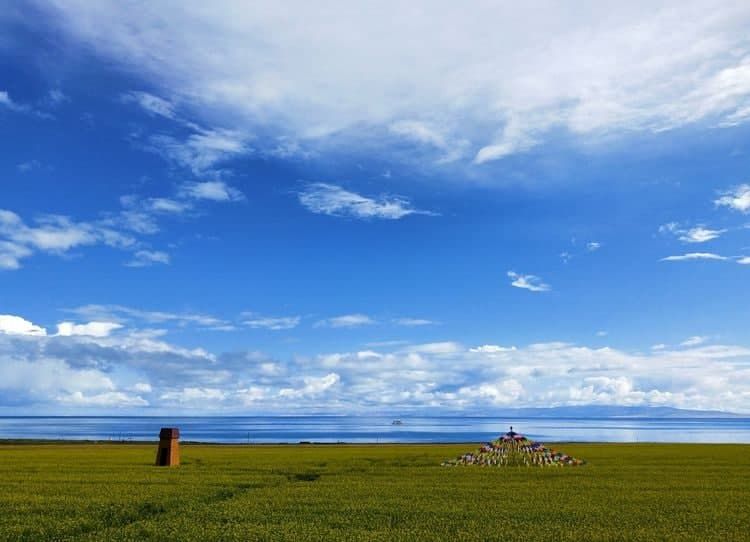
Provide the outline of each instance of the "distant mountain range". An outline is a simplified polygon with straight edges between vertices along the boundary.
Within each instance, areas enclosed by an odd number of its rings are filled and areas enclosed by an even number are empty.
[[[583,405],[581,406],[570,406],[546,408],[508,408],[493,412],[493,416],[503,416],[511,418],[521,418],[525,417],[532,418],[611,418],[615,417],[620,418],[726,418],[745,417],[740,414],[709,410],[697,410],[681,409],[670,407],[653,407],[602,405]]]

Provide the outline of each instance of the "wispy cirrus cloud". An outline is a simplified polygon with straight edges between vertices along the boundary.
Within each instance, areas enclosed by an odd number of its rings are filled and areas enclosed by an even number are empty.
[[[357,313],[353,313],[329,318],[317,321],[314,325],[316,327],[347,328],[352,328],[376,324],[376,320],[365,314]]]
[[[12,112],[28,114],[39,118],[48,120],[53,118],[53,116],[46,112],[35,108],[28,104],[20,103],[13,100],[8,92],[4,90],[0,90],[0,108],[4,108]]]
[[[12,211],[0,209],[0,268],[13,270],[21,267],[21,260],[29,257],[38,252],[59,255],[65,254],[76,248],[101,244],[112,247],[127,250],[136,245],[137,241],[131,236],[99,222],[77,222],[68,217],[59,215],[43,215],[37,218],[34,225],[29,225]]]
[[[659,261],[698,261],[702,260],[715,261],[724,261],[730,258],[713,253],[699,252],[695,252],[693,253],[688,253],[680,255],[675,255],[664,257]]]
[[[426,326],[430,325],[434,325],[436,322],[427,319],[417,318],[396,318],[391,321],[398,326],[413,327]]]
[[[680,343],[680,346],[687,347],[693,347],[698,346],[707,342],[709,338],[705,336],[691,336],[685,340]]]
[[[517,273],[513,271],[508,271],[507,276],[512,279],[511,286],[518,288],[525,289],[534,292],[543,292],[550,291],[551,287],[543,281],[540,277],[533,275],[525,275]]]
[[[298,193],[298,200],[305,208],[314,213],[332,216],[348,217],[360,219],[376,219],[397,220],[415,214],[431,216],[435,213],[414,208],[408,199],[393,195],[383,195],[375,197],[368,197],[346,190],[339,186],[326,183],[311,183]]]
[[[171,259],[169,254],[163,251],[139,250],[133,254],[133,259],[124,264],[129,267],[148,267],[157,264],[169,264]]]
[[[297,327],[301,320],[301,316],[292,316],[276,317],[264,316],[257,313],[247,312],[243,314],[243,324],[254,329],[266,329],[276,331],[293,329]]]
[[[460,154],[480,165],[543,145],[557,129],[585,139],[644,131],[656,132],[703,122],[729,127],[750,120],[747,100],[750,95],[750,63],[746,39],[750,10],[742,3],[713,4],[708,2],[629,4],[590,4],[584,14],[567,12],[562,6],[549,5],[541,12],[532,6],[478,3],[468,10],[449,3],[418,2],[393,25],[397,4],[384,4],[376,10],[337,5],[335,26],[331,24],[331,12],[310,6],[288,11],[270,2],[259,2],[251,12],[238,10],[235,0],[221,0],[211,12],[187,3],[178,13],[159,5],[135,11],[116,3],[93,7],[84,1],[54,2],[47,8],[64,35],[93,48],[100,55],[139,74],[152,87],[184,106],[200,110],[204,117],[232,118],[239,130],[268,134],[260,146],[275,147],[280,137],[291,137],[307,142],[325,139],[348,143],[361,140],[363,131],[411,140],[419,151],[430,145],[439,159],[454,140],[468,142]],[[168,117],[174,113],[169,105],[136,92],[130,98],[152,113]],[[205,167],[207,162],[191,149],[179,158],[191,166]],[[434,33],[433,28],[452,28],[450,41]],[[374,35],[389,35],[389,40],[364,39]],[[202,44],[211,42],[212,55],[206,54]],[[601,58],[618,58],[616,65]]]
[[[659,232],[672,234],[678,238],[682,243],[704,243],[718,238],[729,230],[726,229],[715,229],[709,228],[702,224],[692,227],[683,227],[679,224],[675,222],[670,222],[659,227]]]
[[[179,118],[176,112],[174,104],[168,100],[147,92],[141,91],[129,91],[121,95],[121,98],[124,103],[134,103],[138,105],[144,110],[150,114],[164,117],[171,120],[178,120]]]
[[[236,201],[244,200],[244,196],[242,192],[223,181],[206,181],[204,182],[192,182],[184,183],[180,188],[180,194],[184,197],[199,200],[207,200],[219,202]]]
[[[237,131],[215,128],[217,129],[202,129],[198,132],[193,133],[184,138],[166,134],[156,134],[148,137],[148,147],[170,161],[191,171],[196,175],[211,173],[216,174],[215,168],[222,162],[247,153],[250,149],[247,145],[247,136]]]
[[[107,321],[119,323],[173,324],[181,327],[190,326],[223,330],[227,329],[231,322],[206,314],[187,312],[175,312],[155,310],[150,310],[111,304],[107,305],[97,304],[90,304],[63,310],[66,312],[93,321]]]

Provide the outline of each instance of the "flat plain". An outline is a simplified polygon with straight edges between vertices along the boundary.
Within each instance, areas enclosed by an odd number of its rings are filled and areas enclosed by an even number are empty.
[[[31,444],[0,443],[0,540],[286,540],[293,541],[316,540],[545,540],[568,541],[591,540],[750,540],[750,445],[656,444],[558,444],[554,447],[588,462],[583,467],[440,467],[441,461],[478,447],[474,444],[428,445],[182,445],[182,466],[174,468],[153,467],[156,444],[67,443]]]

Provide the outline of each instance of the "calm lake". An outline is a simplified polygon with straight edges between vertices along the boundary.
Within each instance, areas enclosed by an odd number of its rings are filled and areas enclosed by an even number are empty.
[[[241,443],[296,443],[302,441],[334,443],[339,442],[361,443],[368,442],[394,443],[399,442],[471,442],[488,441],[508,430],[509,426],[535,440],[546,441],[661,442],[750,443],[750,418],[691,418],[669,419],[647,418],[495,418],[473,417],[403,417],[397,425],[391,417],[339,416],[262,416],[250,417],[0,417],[0,439],[129,440],[157,440],[160,427],[171,426],[180,428],[182,441]]]

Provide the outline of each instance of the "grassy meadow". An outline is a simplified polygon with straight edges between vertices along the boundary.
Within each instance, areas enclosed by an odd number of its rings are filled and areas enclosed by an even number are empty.
[[[0,540],[295,540],[544,540],[567,541],[590,540],[750,540],[750,445],[614,444],[563,444],[555,447],[589,462],[583,467],[512,468],[440,467],[440,461],[474,449],[476,445],[272,446],[182,445],[182,467],[153,468],[156,444],[0,444]]]

